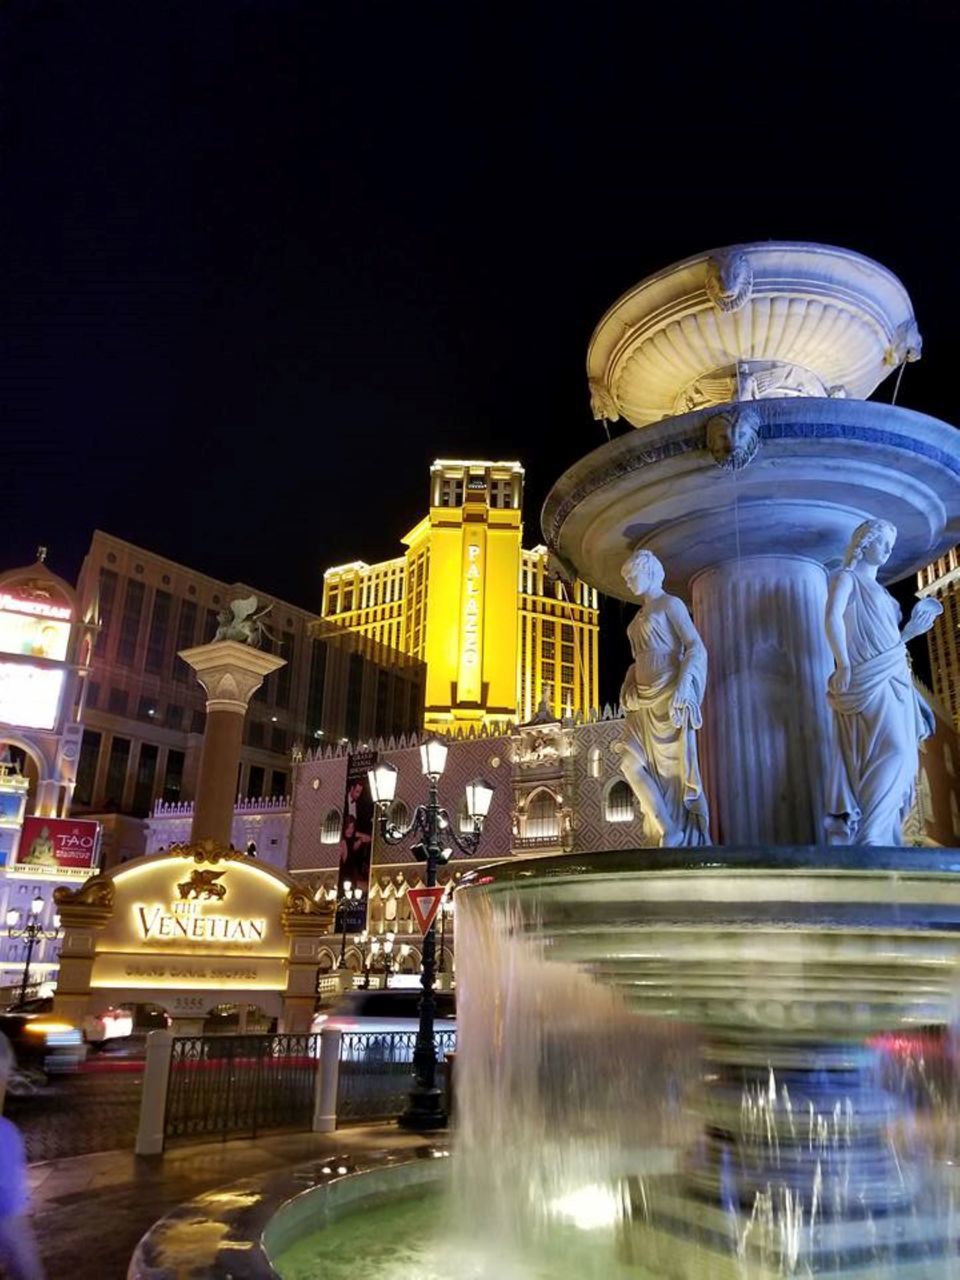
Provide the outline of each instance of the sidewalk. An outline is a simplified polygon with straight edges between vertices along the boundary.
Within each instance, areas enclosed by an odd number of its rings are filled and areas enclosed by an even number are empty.
[[[33,1164],[29,1170],[33,1199],[33,1217],[48,1280],[125,1280],[127,1265],[139,1239],[154,1222],[182,1202],[225,1183],[310,1160],[363,1151],[395,1150],[422,1144],[422,1135],[408,1134],[393,1124],[344,1129],[332,1134],[298,1133],[174,1148],[162,1157],[138,1157],[129,1152],[109,1152]]]

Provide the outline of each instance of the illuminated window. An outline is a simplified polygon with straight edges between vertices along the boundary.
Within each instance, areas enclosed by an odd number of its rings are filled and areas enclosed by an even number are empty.
[[[506,509],[512,507],[512,482],[509,478],[493,479],[491,483],[490,504],[493,508]]]
[[[551,838],[559,835],[559,817],[556,799],[551,793],[545,790],[539,790],[531,797],[527,809],[524,833],[528,838]]]
[[[588,773],[591,778],[599,778],[601,775],[601,752],[599,747],[593,745],[588,752]]]
[[[441,487],[440,498],[440,505],[446,507],[458,507],[462,505],[463,495],[463,477],[444,477]]]
[[[320,834],[321,843],[328,844],[335,844],[340,841],[342,822],[340,811],[334,808],[328,811],[324,819]]]
[[[607,793],[605,801],[605,814],[606,820],[612,823],[619,823],[632,822],[635,816],[633,795],[626,781],[618,780],[612,784]]]
[[[410,819],[410,811],[407,805],[401,800],[396,800],[391,806],[389,812],[390,821],[397,827],[404,829],[409,825]]]

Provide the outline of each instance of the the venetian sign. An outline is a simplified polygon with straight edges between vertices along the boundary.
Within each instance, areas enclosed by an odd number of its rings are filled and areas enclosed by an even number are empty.
[[[143,941],[171,940],[177,942],[217,944],[228,943],[262,943],[266,938],[268,923],[265,917],[230,913],[222,904],[228,895],[228,885],[221,882],[229,866],[222,868],[193,869],[188,877],[176,883],[177,896],[169,904],[136,902],[132,905],[135,927]],[[207,901],[217,905],[211,909],[206,908]]]
[[[218,914],[203,914],[198,903],[172,903],[169,911],[159,904],[138,904],[135,908],[136,923],[143,940],[166,938],[194,942],[218,943],[226,941],[264,941],[267,929],[266,918],[242,918]]]
[[[97,933],[92,986],[125,988],[170,987],[206,989],[252,987],[262,989],[283,988],[288,943],[282,925],[282,914],[289,885],[254,859],[240,858],[200,864],[188,856],[160,855],[119,870],[113,875],[115,898],[110,918]]]

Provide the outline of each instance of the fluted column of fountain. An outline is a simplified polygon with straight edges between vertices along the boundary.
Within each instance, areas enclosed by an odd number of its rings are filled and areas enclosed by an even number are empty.
[[[824,694],[832,663],[823,628],[827,578],[822,565],[803,557],[750,556],[701,571],[691,582],[693,615],[709,655],[709,698],[705,699],[702,751],[707,792],[711,798],[714,841],[724,844],[790,843],[815,844],[821,839],[825,781],[834,736]]]

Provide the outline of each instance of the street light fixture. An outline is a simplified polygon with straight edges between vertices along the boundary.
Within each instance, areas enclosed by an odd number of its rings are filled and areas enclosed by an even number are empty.
[[[341,912],[342,926],[342,944],[337,969],[342,970],[347,969],[346,958],[347,935],[348,929],[348,917],[347,910],[350,905],[361,900],[363,896],[363,890],[359,887],[354,888],[351,881],[345,880],[343,884],[343,894],[336,907]]]
[[[430,737],[420,746],[422,769],[429,782],[428,803],[417,806],[409,826],[403,829],[391,820],[388,811],[396,793],[397,769],[387,763],[380,764],[368,774],[371,794],[379,810],[380,835],[388,844],[399,844],[416,833],[420,838],[410,851],[426,864],[426,886],[436,887],[438,867],[448,862],[455,848],[468,857],[475,854],[479,845],[484,820],[489,812],[493,788],[482,779],[477,779],[466,787],[466,808],[473,830],[459,833],[448,813],[439,803],[438,784],[446,763],[448,747],[440,738]],[[436,1082],[436,1054],[434,1040],[436,953],[435,919],[424,936],[418,1030],[413,1060],[415,1080],[406,1109],[399,1118],[400,1127],[421,1131],[428,1131],[446,1127],[447,1117]]]
[[[54,940],[60,932],[60,917],[56,913],[52,918],[52,928],[46,929],[39,923],[45,904],[43,897],[38,892],[31,901],[28,918],[24,924],[20,926],[21,912],[16,908],[11,908],[7,911],[6,920],[8,935],[11,939],[25,938],[27,947],[22,980],[17,1006],[21,1006],[25,1003],[29,980],[30,966],[35,945],[40,939]]]

